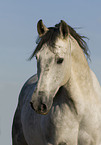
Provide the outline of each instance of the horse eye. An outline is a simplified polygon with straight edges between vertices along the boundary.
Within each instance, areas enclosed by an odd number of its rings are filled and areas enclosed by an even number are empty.
[[[57,60],[57,64],[61,64],[62,63],[64,59],[62,58],[58,58]]]

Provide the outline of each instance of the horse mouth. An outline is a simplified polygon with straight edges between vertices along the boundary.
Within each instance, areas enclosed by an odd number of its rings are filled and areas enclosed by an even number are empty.
[[[39,114],[43,115],[47,115],[48,114],[50,110],[46,112],[36,112]]]

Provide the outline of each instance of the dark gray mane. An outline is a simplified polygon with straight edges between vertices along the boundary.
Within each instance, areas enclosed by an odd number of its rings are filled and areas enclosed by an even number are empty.
[[[55,46],[55,42],[57,38],[58,37],[60,36],[60,32],[59,29],[60,23],[58,24],[56,24],[55,27],[51,27],[47,28],[50,30],[46,32],[48,33],[44,33],[46,34],[44,35],[40,38],[39,36],[36,42],[38,44],[35,50],[32,54],[30,58],[30,60],[32,59],[37,52],[41,49],[43,44],[47,43],[49,45],[53,47]],[[89,50],[87,44],[84,40],[84,38],[88,38],[87,37],[79,35],[71,26],[67,25],[70,35],[76,40],[81,48],[84,52],[88,59],[89,58],[90,60]]]

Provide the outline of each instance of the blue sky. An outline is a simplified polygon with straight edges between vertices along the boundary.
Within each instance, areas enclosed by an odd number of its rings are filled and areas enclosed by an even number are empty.
[[[46,0],[29,0],[31,1],[25,0],[0,0],[0,144],[7,145],[11,145],[11,128],[13,115],[16,107],[19,93],[25,81],[31,76],[36,73],[36,63],[34,59],[31,61],[27,61],[27,60],[33,51],[36,46],[35,41],[37,37],[37,33],[36,26],[39,19],[43,19],[46,26],[53,26],[61,20],[65,20],[70,26],[75,27],[81,27],[83,28],[76,31],[83,35],[87,36],[90,40],[87,40],[88,46],[91,52],[91,60],[92,60],[89,64],[90,66],[96,74],[101,84],[101,0],[69,0],[71,1],[63,0],[50,0],[52,1]]]

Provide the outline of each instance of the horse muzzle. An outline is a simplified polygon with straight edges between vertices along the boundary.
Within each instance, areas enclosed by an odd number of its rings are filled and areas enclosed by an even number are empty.
[[[31,101],[30,103],[32,108],[36,113],[44,115],[48,114],[48,113],[50,109],[48,109],[47,105],[43,103],[42,103],[37,106],[38,105],[33,105],[35,104]]]
[[[52,99],[48,98],[50,99],[47,98],[45,94],[44,93],[44,97],[43,95],[39,96],[41,95],[37,96],[36,96],[34,93],[30,102],[32,108],[35,112],[39,114],[46,115],[50,110],[53,102]]]

